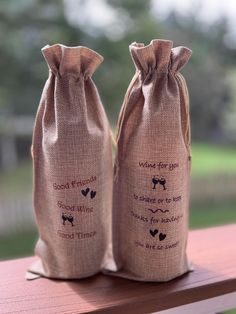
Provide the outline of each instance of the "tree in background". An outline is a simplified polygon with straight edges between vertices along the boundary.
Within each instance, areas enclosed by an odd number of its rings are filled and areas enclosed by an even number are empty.
[[[194,140],[208,141],[212,141],[221,143],[226,141],[227,135],[224,127],[225,117],[231,102],[229,75],[229,68],[235,65],[232,50],[225,46],[224,39],[228,31],[228,26],[224,18],[213,25],[204,25],[197,17],[196,12],[193,12],[191,16],[185,17],[172,12],[165,21],[166,31],[167,36],[174,39],[175,43],[182,45],[184,44],[190,47],[193,51],[191,61],[184,71],[188,82],[191,104],[192,135]]]
[[[40,51],[44,45],[60,42],[66,45],[86,45],[99,52],[105,57],[105,61],[95,74],[95,79],[112,125],[116,123],[117,118],[127,85],[134,72],[134,67],[128,52],[128,45],[134,41],[139,41],[148,44],[152,38],[167,38],[173,40],[175,45],[186,45],[194,51],[191,61],[184,71],[188,82],[191,100],[192,133],[194,139],[208,141],[206,140],[223,141],[229,137],[230,128],[224,128],[227,115],[235,99],[232,95],[229,74],[235,66],[235,50],[226,45],[225,39],[228,31],[227,21],[223,18],[214,25],[206,25],[196,17],[195,13],[188,17],[179,16],[175,13],[171,13],[167,19],[163,21],[158,20],[152,13],[151,1],[133,0],[99,0],[95,2],[90,0],[67,0],[63,1],[43,0],[2,0],[0,4],[0,35],[1,45],[0,56],[1,60],[0,69],[2,74],[0,78],[0,110],[1,116],[35,114],[44,82],[47,75],[47,68]],[[99,23],[92,25],[89,18],[93,11],[98,15],[103,11],[104,15],[100,17],[108,22],[101,27]]]
[[[38,104],[43,84],[47,75],[47,67],[40,52],[41,48],[47,44],[62,42],[68,43],[69,45],[79,41],[82,36],[82,31],[69,25],[65,17],[63,3],[62,1],[42,0],[31,0],[33,1],[21,0],[17,1],[13,0],[3,0],[0,4],[0,36],[1,44],[0,59],[1,57],[0,69],[2,74],[0,77],[0,110],[5,113],[16,115],[21,114],[35,114]]]

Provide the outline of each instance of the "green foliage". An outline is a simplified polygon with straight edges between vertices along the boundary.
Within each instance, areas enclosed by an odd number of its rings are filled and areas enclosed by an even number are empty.
[[[229,79],[228,79],[230,86],[230,104],[229,108],[225,111],[224,121],[224,125],[223,126],[228,138],[228,142],[235,143],[236,135],[236,91],[235,87],[236,85],[236,69],[232,67],[232,69],[229,73]]]
[[[0,260],[5,259],[9,259],[19,257],[28,256],[33,255],[35,243],[37,238],[37,234],[36,230],[30,230],[32,231],[27,231],[20,233],[14,233],[3,236],[0,237],[0,248],[1,246],[0,255]]]
[[[0,198],[1,200],[1,195],[9,195],[26,194],[26,191],[27,192],[31,193],[32,187],[32,165],[31,161],[24,161],[15,169],[11,169],[7,171],[1,172],[0,181]]]
[[[220,225],[236,223],[236,219],[235,202],[234,203],[228,202],[222,202],[220,203],[215,204],[209,203],[203,203],[191,204],[190,209],[190,229],[194,229],[210,227]]]
[[[231,309],[233,310],[225,311],[224,314],[236,314],[236,309]]]
[[[224,19],[219,20],[215,25],[208,26],[197,19],[195,12],[187,17],[182,16],[172,13],[167,20],[165,32],[169,39],[174,40],[175,44],[184,45],[188,46],[193,50],[193,54],[189,63],[183,72],[186,77],[190,94],[192,135],[195,140],[220,142],[221,143],[227,141],[227,136],[224,126],[225,121],[224,116],[230,105],[230,96],[231,98],[230,84],[228,78],[228,73],[232,66],[235,66],[235,62],[232,57],[231,49],[225,46],[224,39],[228,29]]]
[[[105,61],[95,74],[95,78],[104,104],[112,124],[116,122],[126,89],[135,70],[128,51],[128,45],[134,41],[148,43],[154,38],[164,38],[172,39],[175,45],[186,45],[194,51],[191,61],[184,71],[189,85],[191,104],[192,133],[194,139],[219,142],[227,141],[236,142],[236,140],[231,131],[235,124],[236,116],[230,116],[229,126],[225,128],[225,116],[235,103],[235,98],[232,92],[233,89],[229,79],[229,73],[235,65],[236,52],[226,45],[228,30],[227,20],[223,17],[213,25],[204,24],[198,17],[196,7],[189,16],[180,16],[173,12],[163,21],[158,21],[151,11],[151,1],[131,0],[110,0],[106,2],[120,17],[118,21],[125,31],[119,36],[108,36],[105,30],[95,31],[92,36],[87,30],[87,26],[80,23],[72,24],[69,20],[65,8],[66,1],[24,0],[1,1],[0,12],[0,38],[2,46],[0,54],[1,60],[0,71],[8,75],[0,75],[0,112],[5,115],[14,114],[35,114],[43,85],[47,76],[47,67],[40,51],[43,46],[59,42],[68,45],[86,45],[96,50],[105,57]],[[78,0],[81,10],[86,2]],[[115,35],[115,25],[111,29]]]
[[[232,146],[226,146],[212,145],[201,143],[195,143],[192,147],[192,177],[204,177],[212,175],[216,176],[217,175],[222,174],[226,175],[228,174],[232,175],[236,175],[236,148]]]
[[[1,63],[0,68],[1,72],[7,75],[0,75],[0,84],[1,88],[0,93],[4,95],[4,100],[0,109],[3,113],[18,114],[35,114],[43,84],[47,76],[47,67],[41,54],[41,48],[47,44],[52,44],[58,42],[65,42],[69,45],[79,41],[81,33],[79,29],[76,29],[69,25],[64,15],[63,4],[61,0],[56,3],[53,1],[34,0],[28,1],[23,0],[15,1],[2,1],[0,8],[0,38],[2,46],[1,53]]]
[[[117,119],[118,115],[126,90],[131,79],[134,74],[135,70],[134,66],[129,53],[129,45],[135,41],[147,44],[154,38],[163,37],[163,31],[161,25],[151,17],[149,11],[147,10],[149,6],[149,1],[141,2],[143,1],[125,1],[122,0],[118,1],[109,1],[109,3],[124,10],[128,15],[130,19],[126,26],[128,30],[120,40],[113,41],[105,36],[98,37],[93,46],[95,48],[104,56],[105,62],[95,75],[95,79],[105,107],[112,124],[115,124]]]
[[[130,1],[124,0],[108,0],[108,3],[112,5],[113,7],[120,8],[128,12],[128,13],[131,17],[132,18],[136,18],[148,11],[150,8],[150,1],[134,0],[128,0]]]

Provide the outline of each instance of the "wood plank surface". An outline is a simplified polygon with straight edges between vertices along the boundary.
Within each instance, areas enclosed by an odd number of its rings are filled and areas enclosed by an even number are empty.
[[[229,225],[220,227],[191,231],[189,235],[188,255],[193,263],[195,271],[167,283],[146,283],[127,280],[110,276],[98,275],[87,279],[72,281],[50,280],[42,278],[27,282],[24,277],[27,266],[36,258],[32,257],[0,262],[0,314],[13,313],[47,313],[128,313],[148,313],[167,309],[211,298],[236,291],[236,225]]]

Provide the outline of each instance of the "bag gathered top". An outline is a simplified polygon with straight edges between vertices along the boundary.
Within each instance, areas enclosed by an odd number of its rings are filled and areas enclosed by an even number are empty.
[[[29,268],[28,279],[40,276],[65,279],[82,278],[92,275],[100,271],[105,263],[110,243],[111,231],[112,179],[113,175],[112,164],[111,138],[108,121],[96,88],[91,76],[103,59],[99,54],[85,47],[68,47],[57,44],[56,45],[43,47],[42,51],[49,68],[49,77],[44,88],[36,117],[33,137],[32,150],[34,173],[34,207],[39,236],[35,250],[38,260]]]
[[[113,198],[113,253],[118,270],[117,275],[132,279],[144,281],[167,281],[183,274],[191,269],[186,256],[186,248],[188,228],[189,192],[189,182],[191,161],[190,140],[189,103],[187,88],[184,78],[179,72],[189,60],[192,51],[184,47],[172,48],[173,42],[164,40],[154,40],[148,45],[134,43],[130,45],[130,52],[136,68],[136,73],[127,91],[118,121],[117,144],[117,150],[114,173]]]

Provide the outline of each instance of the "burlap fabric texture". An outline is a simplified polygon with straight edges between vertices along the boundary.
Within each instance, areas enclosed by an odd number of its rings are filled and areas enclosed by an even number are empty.
[[[148,45],[134,43],[130,45],[130,52],[136,68],[136,72],[127,91],[118,121],[117,144],[117,152],[114,172],[113,217],[113,239],[114,255],[118,270],[117,275],[132,279],[144,281],[167,281],[181,275],[191,269],[186,256],[186,248],[188,229],[189,191],[189,183],[191,159],[190,144],[189,103],[187,88],[184,78],[179,72],[189,60],[192,51],[184,47],[172,48],[173,42],[162,40],[154,40]]]
[[[99,272],[105,263],[110,243],[111,227],[112,179],[113,174],[110,130],[104,110],[95,85],[91,77],[94,72],[103,59],[99,54],[85,47],[68,47],[58,44],[44,47],[42,51],[49,68],[49,77],[44,87],[36,118],[33,136],[32,150],[34,174],[34,206],[39,235],[35,250],[38,260],[29,268],[29,272],[47,277],[67,279],[87,277]]]

